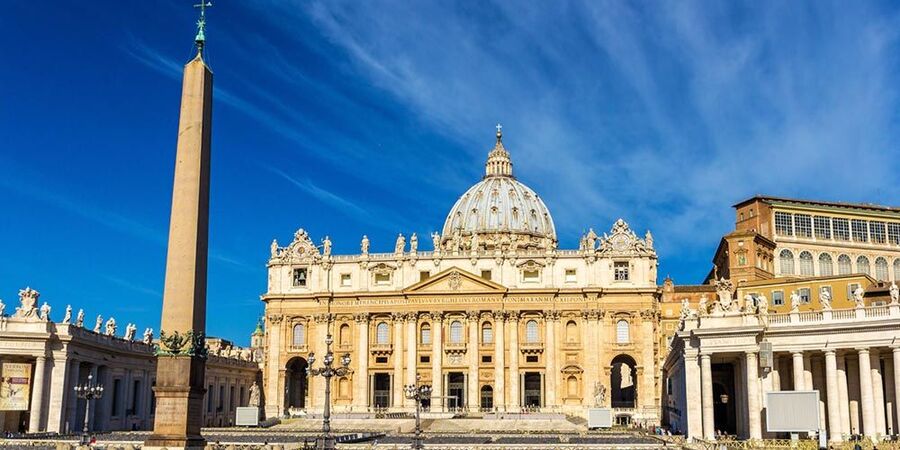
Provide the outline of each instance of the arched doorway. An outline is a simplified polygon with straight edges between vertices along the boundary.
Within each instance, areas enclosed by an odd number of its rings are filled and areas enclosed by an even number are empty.
[[[308,364],[305,358],[299,357],[294,357],[289,360],[286,366],[285,379],[285,409],[293,408],[304,409],[308,392],[308,385],[307,370]]]
[[[610,378],[611,398],[611,406],[614,408],[635,408],[637,395],[637,377],[636,364],[633,358],[624,354],[617,356],[612,360]]]

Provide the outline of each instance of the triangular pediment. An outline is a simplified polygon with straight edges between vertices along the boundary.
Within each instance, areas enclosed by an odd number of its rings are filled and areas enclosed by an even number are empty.
[[[405,288],[404,293],[413,294],[453,293],[471,292],[494,293],[492,292],[501,293],[506,291],[506,287],[482,278],[467,271],[455,267],[451,267],[424,280]]]

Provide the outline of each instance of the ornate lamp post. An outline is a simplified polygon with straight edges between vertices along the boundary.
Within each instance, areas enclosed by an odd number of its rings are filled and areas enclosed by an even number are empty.
[[[335,376],[346,376],[349,372],[349,367],[351,360],[349,354],[344,354],[340,359],[341,367],[333,367],[334,357],[331,347],[333,340],[329,326],[329,331],[326,337],[326,354],[323,359],[321,368],[312,368],[316,359],[313,353],[309,353],[308,360],[309,365],[307,371],[310,376],[322,376],[325,381],[325,391],[322,436],[318,439],[317,448],[324,450],[334,450],[336,445],[334,437],[331,432],[330,417],[331,378]],[[330,313],[327,321],[331,321]]]
[[[421,402],[426,399],[430,399],[432,391],[431,385],[425,385],[412,384],[404,386],[404,391],[406,398],[414,401],[416,406],[415,411],[415,434],[412,446],[410,447],[414,450],[420,450],[424,448],[422,441],[420,419]],[[417,384],[420,378],[417,374],[416,378]]]
[[[93,382],[93,375],[89,374],[86,383],[74,387],[77,397],[86,401],[85,413],[83,429],[81,440],[81,445],[88,445],[90,438],[89,430],[90,410],[90,405],[92,400],[101,398],[104,391],[103,385]]]

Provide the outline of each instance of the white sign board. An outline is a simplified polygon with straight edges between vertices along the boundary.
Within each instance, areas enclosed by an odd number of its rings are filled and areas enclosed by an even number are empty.
[[[819,411],[819,390],[809,391],[782,391],[766,393],[766,414],[767,432],[809,432],[818,430],[820,425]]]
[[[235,426],[259,426],[259,407],[238,407],[236,410]]]
[[[612,427],[612,408],[588,408],[588,428],[608,428]]]

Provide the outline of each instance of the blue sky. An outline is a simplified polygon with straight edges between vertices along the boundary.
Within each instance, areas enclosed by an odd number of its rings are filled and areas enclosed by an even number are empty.
[[[209,288],[209,333],[246,343],[261,310],[270,240],[285,242],[302,226],[317,240],[330,234],[336,253],[357,252],[361,234],[371,237],[373,251],[390,251],[397,232],[426,234],[439,228],[456,198],[481,176],[497,122],[502,122],[517,176],[543,196],[554,217],[562,246],[572,248],[587,227],[604,232],[620,216],[638,230],[652,229],[660,256],[660,275],[695,284],[707,273],[718,238],[733,227],[732,203],[756,194],[898,205],[898,113],[900,4],[887,2],[453,2],[221,1],[210,8],[207,59],[215,74]],[[196,13],[189,2],[60,2],[6,1],[0,5],[0,211],[0,298],[15,305],[18,288],[38,288],[59,319],[66,305],[158,330],[182,65],[191,57]]]

